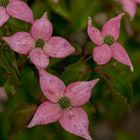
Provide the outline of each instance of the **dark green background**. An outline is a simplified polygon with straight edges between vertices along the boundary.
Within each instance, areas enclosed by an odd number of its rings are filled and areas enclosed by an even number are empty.
[[[48,11],[48,15],[53,25],[54,29],[53,35],[61,36],[69,40],[76,49],[76,53],[64,59],[57,59],[51,58],[49,67],[45,70],[63,79],[66,85],[77,80],[88,80],[96,78],[100,78],[100,81],[94,89],[90,100],[84,107],[84,108],[88,114],[90,125],[89,130],[94,140],[140,140],[140,25],[140,5],[138,6],[136,15],[131,22],[127,13],[123,18],[121,26],[121,33],[119,41],[126,49],[131,59],[134,66],[134,72],[132,73],[127,66],[121,64],[113,60],[106,65],[102,66],[97,66],[95,62],[91,59],[87,59],[92,55],[92,50],[95,46],[90,41],[87,34],[87,20],[90,15],[93,19],[93,25],[101,29],[102,25],[98,23],[97,18],[101,18],[102,23],[103,22],[117,15],[123,11],[121,6],[114,0],[62,0],[57,4],[56,4],[50,0],[28,0],[27,2],[33,11],[35,19],[40,18],[44,12]],[[44,126],[38,126],[31,129],[26,128],[33,115],[36,108],[39,104],[45,100],[40,89],[38,81],[38,72],[35,67],[26,56],[19,55],[13,52],[1,38],[0,41],[0,86],[4,86],[8,95],[8,101],[5,103],[0,102],[1,106],[3,104],[4,111],[0,115],[0,140],[76,140],[80,140],[81,138],[70,134],[61,128],[59,124],[57,123]],[[23,31],[29,31],[31,27],[30,24],[17,20],[11,18],[4,26],[0,28],[0,37],[7,35],[11,35],[16,32]],[[131,27],[132,34],[128,35],[127,26]]]

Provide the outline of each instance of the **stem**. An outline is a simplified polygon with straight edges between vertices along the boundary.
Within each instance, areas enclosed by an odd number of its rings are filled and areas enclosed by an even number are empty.
[[[85,55],[81,57],[78,62],[82,62],[86,56]]]
[[[92,56],[90,56],[86,58],[83,62],[86,62],[92,58]]]

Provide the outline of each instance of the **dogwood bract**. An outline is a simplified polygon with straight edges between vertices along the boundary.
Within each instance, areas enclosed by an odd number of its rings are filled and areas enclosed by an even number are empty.
[[[140,4],[140,0],[118,0],[119,3],[122,4],[124,10],[131,18],[132,20],[134,16],[135,16],[137,7],[137,4]]]
[[[1,26],[8,20],[10,16],[21,20],[25,21],[29,23],[33,23],[34,22],[33,18],[33,14],[31,10],[26,3],[20,0],[0,0],[0,26]]]
[[[102,32],[101,32],[96,28],[92,26],[92,21],[90,17],[89,16],[88,25],[88,29],[87,31],[89,36],[92,41],[92,42],[96,44],[96,46],[93,50],[93,58],[96,63],[100,65],[106,64],[112,57],[118,61],[124,64],[129,66],[132,72],[133,70],[133,66],[127,53],[123,47],[116,41],[118,40],[120,33],[120,22],[124,14],[124,13],[121,14],[111,19],[107,22],[105,24],[103,27]]]
[[[62,58],[67,56],[74,52],[75,50],[67,40],[61,37],[56,36],[52,36],[53,28],[51,23],[48,19],[47,13],[43,13],[45,14],[39,19],[34,22],[32,26],[31,31],[30,33],[24,32],[19,32],[10,37],[3,37],[3,38],[9,45],[14,51],[20,54],[24,54],[29,55],[30,58],[33,64],[37,66],[39,68],[45,68],[48,66],[49,62],[49,57]]]
[[[28,126],[29,128],[34,126],[37,125],[43,125],[59,121],[62,127],[67,131],[71,133],[82,137],[88,140],[92,140],[91,136],[89,135],[88,128],[89,123],[87,115],[85,111],[80,107],[84,104],[90,99],[91,95],[91,91],[92,89],[96,84],[99,80],[100,79],[97,79],[89,81],[80,81],[72,83],[67,87],[65,87],[64,83],[57,77],[51,74],[50,74],[43,70],[40,70],[40,83],[43,94],[49,99],[45,102],[40,105],[35,113],[33,118],[29,125]]]

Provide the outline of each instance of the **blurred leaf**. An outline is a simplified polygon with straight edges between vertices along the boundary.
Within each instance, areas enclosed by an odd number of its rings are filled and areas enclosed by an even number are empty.
[[[38,79],[36,78],[33,71],[27,66],[25,66],[23,70],[21,72],[21,79],[22,85],[21,85],[23,89],[27,94],[29,96],[35,97],[34,98],[34,99],[39,100],[41,97],[41,93],[40,95],[41,91],[39,85]]]
[[[50,6],[53,10],[53,11],[60,15],[64,18],[70,21],[71,19],[70,18],[70,14],[66,5],[66,2],[63,0],[59,1],[58,3],[54,3],[52,0],[48,0],[49,7]]]
[[[29,122],[32,118],[37,106],[33,104],[28,104],[24,105],[21,105],[16,108],[11,114],[9,119],[10,121],[10,128],[9,132],[10,134],[14,134],[19,132],[25,128],[26,128],[29,123]]]
[[[11,83],[7,82],[4,84],[4,86],[5,90],[8,96],[9,95],[14,95],[16,92],[15,86]]]
[[[70,83],[78,80],[79,81],[84,80],[88,80],[92,72],[91,71],[90,67],[85,63],[75,63],[73,64],[68,66],[61,76],[61,77],[64,81],[67,85],[68,84]]]
[[[14,73],[18,72],[18,68],[17,67],[15,55],[13,51],[6,45],[2,45],[0,48],[0,66],[4,68],[8,73]]]
[[[131,134],[127,132],[123,131],[118,131],[120,132],[117,132],[116,136],[116,140],[136,140],[136,138]]]
[[[106,66],[107,67],[104,67],[101,71],[99,70],[101,75],[102,72],[102,75],[105,79],[109,85],[113,93],[114,92],[115,94],[119,94],[118,95],[126,97],[128,102],[129,102],[132,96],[132,88],[131,84],[126,78],[124,74],[120,74],[122,73],[116,70],[118,69],[114,69]]]
[[[91,41],[87,43],[85,49],[85,54],[92,54],[93,50],[94,46],[95,47],[93,43]]]
[[[132,96],[132,90],[131,83],[126,79],[124,79],[126,78],[122,76],[112,72],[110,72],[110,79],[114,89],[115,89],[116,93],[123,96],[127,98],[128,102],[129,102]]]
[[[110,105],[108,109],[107,116],[110,118],[114,120],[119,118],[126,113],[126,112],[131,111],[131,106],[128,104],[127,99],[126,97],[119,95],[114,93],[112,96],[113,97],[111,102],[109,103]]]
[[[97,68],[97,71],[103,79],[105,79],[107,87],[106,88],[103,92],[104,92],[102,98],[102,102],[104,102],[104,105],[106,109],[106,115],[111,119],[117,119],[121,116],[126,112],[131,110],[130,101],[130,100],[132,96],[132,90],[130,82],[126,79],[125,75],[118,71],[118,69],[114,68],[116,69],[111,68],[111,66],[109,65],[104,66],[106,67],[101,67],[101,66]]]
[[[45,12],[49,11],[48,10],[48,5],[46,1],[44,0],[35,0],[32,6],[32,8],[34,15],[35,20],[37,18],[41,18],[41,17],[44,13]]]
[[[97,10],[98,2],[99,1],[91,0],[93,1],[89,0],[71,0],[70,2],[71,10],[70,8],[72,23],[73,21],[74,29],[76,29],[77,30],[85,28],[87,24],[88,17],[93,15],[91,14],[96,11],[94,10]]]

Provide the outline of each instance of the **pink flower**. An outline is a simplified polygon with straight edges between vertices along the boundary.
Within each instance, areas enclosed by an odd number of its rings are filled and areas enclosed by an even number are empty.
[[[132,20],[134,16],[135,16],[137,7],[137,4],[140,4],[140,0],[118,0],[119,3],[122,4],[124,10],[131,18]]]
[[[92,42],[96,44],[96,46],[93,50],[93,58],[96,63],[100,65],[106,64],[112,57],[118,61],[124,64],[129,66],[132,72],[133,70],[133,66],[127,53],[125,50],[117,41],[119,37],[120,31],[120,22],[124,14],[124,13],[121,14],[109,20],[103,27],[102,32],[100,32],[97,28],[93,27],[92,26],[92,21],[90,17],[89,16],[88,25],[88,31],[87,31],[89,36],[92,41]]]
[[[46,12],[42,17],[34,22],[32,26],[31,31],[30,33],[24,32],[19,32],[10,37],[3,37],[3,38],[9,45],[14,51],[20,54],[24,54],[29,55],[30,58],[33,64],[37,66],[39,68],[45,68],[48,66],[49,62],[49,57],[62,58],[67,56],[74,52],[75,50],[70,44],[68,41],[61,37],[56,36],[52,36],[53,28],[51,23],[48,19],[47,14]]]
[[[82,137],[86,139],[87,140],[92,140],[91,136],[89,134],[88,129],[89,121],[88,123],[88,118],[86,113],[80,106],[84,104],[88,101],[91,96],[91,91],[92,89],[96,84],[99,80],[99,79],[88,81],[81,81],[72,83],[67,87],[65,87],[64,83],[59,78],[55,76],[50,74],[43,70],[40,70],[40,83],[43,94],[48,98],[48,101],[46,101],[40,105],[35,113],[33,118],[29,125],[27,126],[30,128],[36,125],[44,125],[58,121],[65,130],[71,133]]]
[[[32,11],[31,10],[26,3],[23,2],[19,0],[0,0],[0,26],[1,26],[8,20],[10,16],[14,18],[18,18],[17,19],[25,21],[29,23],[33,23],[34,22],[33,17]]]

